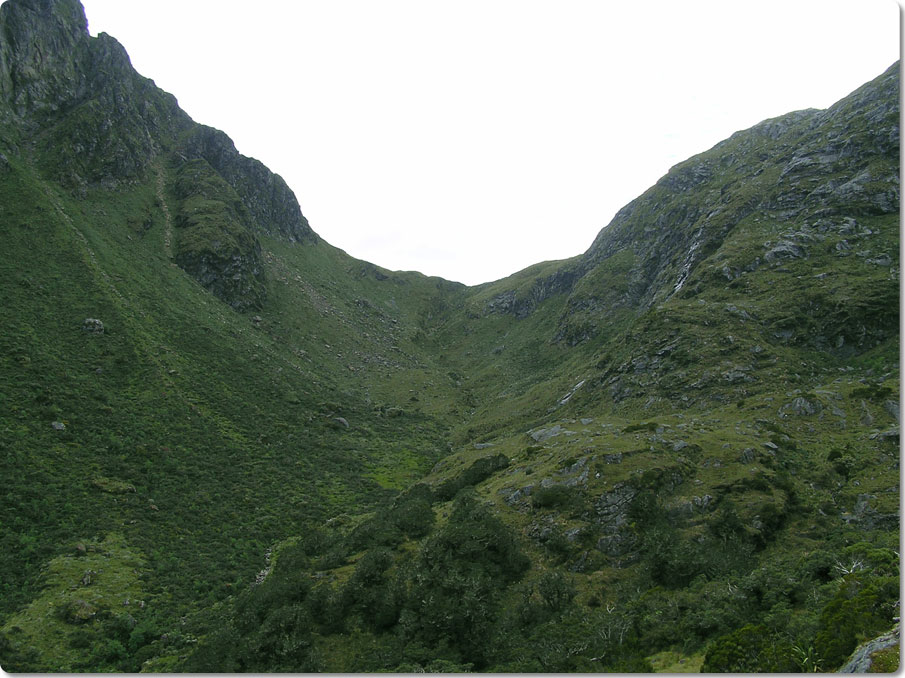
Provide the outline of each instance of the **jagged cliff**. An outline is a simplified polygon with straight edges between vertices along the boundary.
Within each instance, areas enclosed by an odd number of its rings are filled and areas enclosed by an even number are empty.
[[[196,200],[194,215],[181,214],[177,222],[180,232],[175,241],[175,261],[207,288],[239,310],[261,307],[263,302],[262,269],[257,233],[277,233],[293,242],[315,243],[317,239],[285,182],[259,162],[238,153],[230,139],[223,133],[193,122],[178,106],[176,99],[134,71],[124,48],[108,34],[90,37],[83,8],[77,1],[37,0],[29,2],[6,2],[0,10],[0,95],[5,134],[2,143],[9,149],[34,153],[45,175],[80,195],[95,187],[111,188],[137,182],[156,171],[165,171],[166,185],[174,190],[181,211],[186,203],[186,190],[176,187],[180,163],[199,159],[232,190],[226,195],[216,181],[200,182],[191,189]],[[206,228],[199,228],[198,201],[203,201],[216,216],[206,219]],[[241,216],[229,202],[236,196],[241,204]]]
[[[721,256],[717,280],[737,285],[760,266],[777,267],[791,259],[808,259],[812,249],[823,250],[825,243],[837,248],[839,256],[847,256],[854,242],[871,235],[856,220],[862,216],[896,215],[899,208],[899,64],[895,64],[883,75],[826,111],[810,110],[792,113],[761,123],[672,168],[657,184],[620,210],[583,256],[540,279],[520,294],[510,289],[494,298],[487,308],[491,312],[508,312],[524,318],[541,301],[554,294],[569,295],[556,337],[573,345],[601,332],[612,333],[612,325],[623,320],[625,311],[635,316],[675,295],[692,296],[710,281],[695,273],[702,263],[731,241],[763,235],[763,250],[743,248],[734,256]],[[894,330],[895,318],[887,313],[891,300],[878,289],[879,298],[862,300],[877,309],[867,325],[852,329],[843,319],[834,327],[823,327],[815,341],[834,341],[845,335],[862,347]],[[865,258],[894,265],[895,251],[861,250]],[[801,288],[821,286],[818,280]]]

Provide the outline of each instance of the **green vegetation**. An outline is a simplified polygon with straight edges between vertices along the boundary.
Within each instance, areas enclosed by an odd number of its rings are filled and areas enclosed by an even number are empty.
[[[0,518],[0,664],[10,671],[496,672],[833,671],[858,645],[893,626],[899,581],[898,66],[826,112],[808,111],[765,122],[680,165],[618,215],[582,257],[536,265],[509,278],[473,288],[358,261],[314,236],[285,186],[256,162],[238,155],[225,135],[191,123],[170,97],[133,72],[112,38],[89,38],[76,0],[60,0],[16,25],[47,53],[63,49],[66,59],[23,65],[12,51],[0,65],[0,215],[0,285],[0,471],[5,479]],[[21,0],[7,0],[0,20],[22,10]],[[894,658],[880,652],[875,667],[889,671]]]

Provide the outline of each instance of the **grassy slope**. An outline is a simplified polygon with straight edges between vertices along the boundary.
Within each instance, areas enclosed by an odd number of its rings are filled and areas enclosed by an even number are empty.
[[[240,315],[210,295],[169,260],[164,242],[167,224],[157,200],[154,179],[112,194],[101,191],[76,201],[39,177],[17,160],[2,179],[6,294],[3,310],[3,444],[6,491],[3,513],[4,590],[2,597],[7,630],[20,622],[7,616],[34,596],[41,583],[40,565],[73,545],[117,530],[148,561],[153,598],[144,615],[158,607],[164,617],[219,598],[260,569],[266,547],[305,523],[342,512],[360,513],[427,470],[445,451],[446,401],[414,400],[411,387],[438,381],[433,367],[415,354],[414,335],[421,306],[441,294],[435,282],[415,275],[391,277],[381,290],[351,272],[360,264],[327,245],[290,247],[279,241],[266,242],[271,302],[258,318]],[[82,329],[85,318],[101,319],[105,332],[97,336]],[[304,284],[289,279],[287,271],[305,271]]]

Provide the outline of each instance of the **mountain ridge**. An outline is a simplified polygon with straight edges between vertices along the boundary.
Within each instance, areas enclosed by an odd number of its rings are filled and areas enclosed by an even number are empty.
[[[618,214],[582,255],[541,264],[474,288],[413,272],[394,272],[350,257],[313,233],[285,181],[237,151],[226,134],[193,122],[171,97],[134,72],[124,49],[110,36],[88,37],[83,9],[75,0],[9,0],[0,7],[0,227],[7,254],[0,264],[5,303],[0,310],[0,461],[7,483],[0,519],[0,664],[12,671],[649,671],[691,666],[710,671],[793,671],[840,667],[862,639],[892,627],[898,583],[899,287],[898,64],[826,111],[802,111],[764,121],[679,164]]]

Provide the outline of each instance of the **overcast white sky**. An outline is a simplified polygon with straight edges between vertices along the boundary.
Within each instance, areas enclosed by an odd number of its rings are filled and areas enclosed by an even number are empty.
[[[288,182],[316,233],[350,254],[391,269],[415,270],[471,284],[498,279],[539,261],[580,255],[619,209],[658,180],[673,165],[762,120],[806,107],[825,108],[883,71],[900,57],[900,7],[892,0],[650,0],[630,2],[592,0],[83,0],[91,33],[108,32],[126,47],[137,70],[174,95],[195,121],[225,130],[242,153],[259,159]]]

